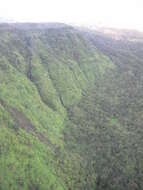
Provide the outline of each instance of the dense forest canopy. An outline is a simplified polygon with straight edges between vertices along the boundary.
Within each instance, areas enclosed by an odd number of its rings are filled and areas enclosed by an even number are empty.
[[[143,187],[143,34],[135,31],[114,31],[114,35],[108,34],[102,31],[95,31],[83,28],[74,27],[63,24],[54,23],[48,24],[26,24],[1,24],[0,27],[0,190],[115,190],[141,190]]]

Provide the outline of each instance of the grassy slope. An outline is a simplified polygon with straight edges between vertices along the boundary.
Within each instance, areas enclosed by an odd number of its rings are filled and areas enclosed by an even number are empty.
[[[143,70],[142,59],[142,51],[143,43],[133,43],[126,41],[117,41],[104,36],[97,36],[91,33],[91,36],[87,36],[92,43],[112,59],[113,63],[116,65],[116,69],[105,73],[103,79],[97,80],[94,87],[89,88],[82,98],[79,103],[70,107],[68,111],[69,122],[65,131],[65,141],[68,149],[72,150],[72,154],[78,152],[84,160],[80,163],[87,173],[85,180],[85,189],[92,189],[96,186],[97,189],[106,190],[125,190],[137,190],[142,189],[143,185],[142,181],[143,179],[143,153],[142,149],[143,143],[142,138],[143,134],[142,125],[143,125],[142,118],[143,113],[142,108],[143,104],[142,87],[143,81],[142,74]]]
[[[1,26],[0,31],[0,164],[1,168],[0,173],[0,189],[5,190],[9,189],[14,190],[25,189],[56,190],[78,190],[82,189],[91,190],[95,189],[100,190],[140,190],[142,187],[143,176],[142,129],[142,108],[143,104],[142,91],[143,76],[142,53],[143,45],[140,43],[117,41],[101,35],[95,35],[94,33],[84,34],[70,27],[66,26],[52,27],[33,25]]]
[[[0,123],[1,127],[0,138],[0,163],[1,167],[0,174],[0,187],[2,190],[9,189],[13,190],[20,189],[61,189],[74,188],[72,173],[77,172],[78,163],[76,165],[74,160],[78,160],[78,155],[73,155],[71,160],[68,151],[64,148],[64,141],[63,132],[67,118],[67,114],[66,109],[80,100],[83,92],[87,90],[88,86],[94,84],[97,78],[103,76],[105,71],[114,67],[110,60],[99,52],[87,41],[75,31],[70,28],[27,31],[16,29],[5,29],[1,28],[0,33]]]

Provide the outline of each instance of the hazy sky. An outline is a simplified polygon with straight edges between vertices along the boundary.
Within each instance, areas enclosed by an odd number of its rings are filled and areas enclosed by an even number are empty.
[[[84,25],[96,25],[112,27],[125,28],[133,28],[143,30],[143,0],[0,0],[0,17],[13,19],[18,21],[49,22],[59,22],[72,23]]]

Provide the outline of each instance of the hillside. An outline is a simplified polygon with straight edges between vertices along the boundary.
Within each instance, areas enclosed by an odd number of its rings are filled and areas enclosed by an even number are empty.
[[[0,27],[0,167],[0,190],[99,190],[141,190],[143,186],[143,132],[142,128],[143,124],[143,79],[142,75],[143,71],[143,45],[142,40],[116,39],[114,37],[98,31],[83,30],[62,24],[57,23],[45,24],[34,24],[1,24]],[[143,35],[136,34],[136,39]]]

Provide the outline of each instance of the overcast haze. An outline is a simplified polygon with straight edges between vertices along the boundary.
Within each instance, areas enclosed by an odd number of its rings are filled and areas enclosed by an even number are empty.
[[[62,22],[83,25],[95,25],[109,27],[122,28],[143,30],[143,0],[0,0],[0,18],[10,19],[21,22]]]

